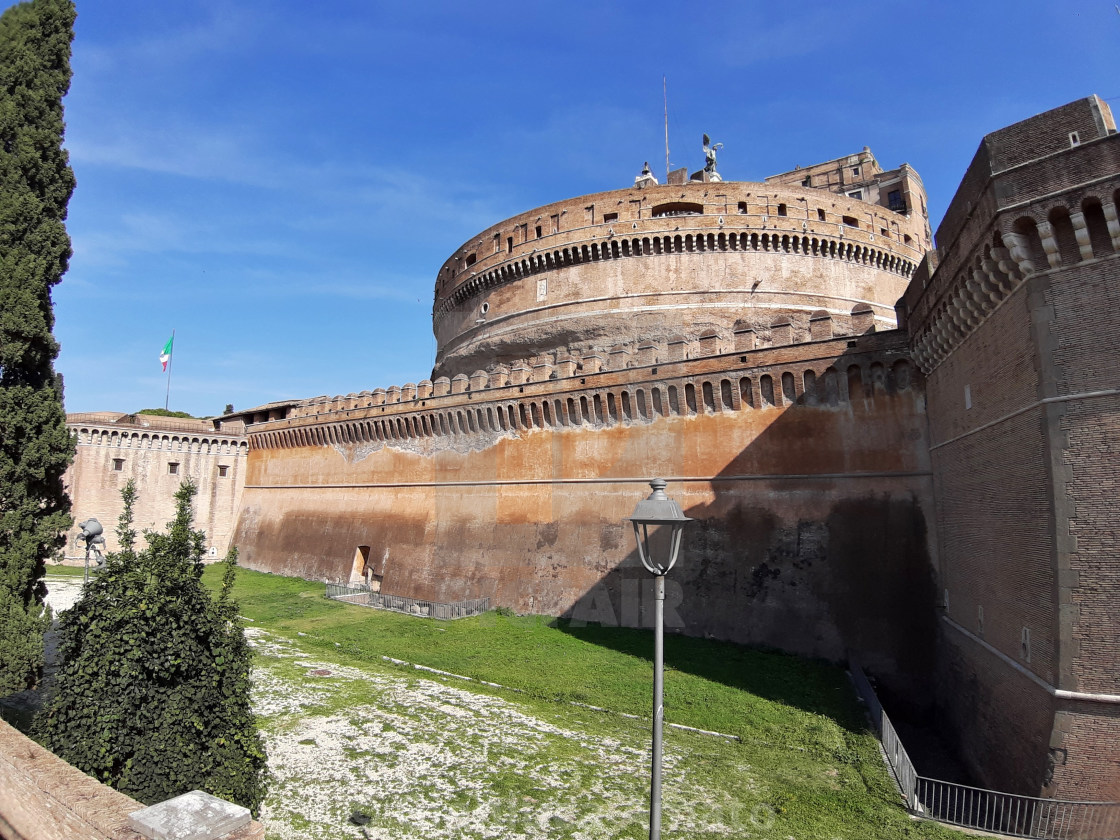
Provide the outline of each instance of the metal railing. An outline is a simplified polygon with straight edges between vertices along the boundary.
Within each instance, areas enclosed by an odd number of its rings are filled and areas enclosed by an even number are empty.
[[[857,691],[867,705],[870,716],[878,731],[885,756],[908,810],[915,815],[953,825],[1015,837],[1036,838],[1040,840],[1117,840],[1120,836],[1120,803],[1056,800],[1005,793],[924,777],[918,774],[889,718],[879,702],[866,676],[856,662],[850,661],[850,672]]]
[[[443,620],[450,620],[479,615],[489,610],[490,599],[486,598],[444,603],[374,592],[364,585],[328,584],[325,589],[327,598],[406,614]]]

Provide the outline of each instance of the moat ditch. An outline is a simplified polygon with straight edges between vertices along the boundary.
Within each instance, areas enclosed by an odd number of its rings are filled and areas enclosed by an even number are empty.
[[[274,780],[261,816],[270,840],[293,838],[644,838],[648,790],[648,633],[628,630],[607,646],[591,638],[605,630],[564,632],[532,618],[491,615],[446,624],[326,601],[321,584],[242,571],[235,592],[255,654],[254,701]],[[740,741],[677,730],[666,730],[664,834],[668,838],[937,838],[957,836],[941,827],[924,823],[918,836],[903,809],[842,672],[823,663],[695,640],[672,643],[666,677],[667,717],[738,734]],[[472,676],[475,682],[415,669],[403,661]],[[735,661],[719,680],[694,673],[706,669],[713,678],[729,655]],[[361,829],[348,821],[356,811],[370,819]],[[55,584],[52,597],[79,584]],[[476,682],[486,678],[510,689]]]

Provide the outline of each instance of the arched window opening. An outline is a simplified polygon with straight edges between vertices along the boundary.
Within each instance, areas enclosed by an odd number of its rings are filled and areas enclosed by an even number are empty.
[[[651,210],[651,214],[653,218],[671,216],[700,215],[703,213],[703,205],[697,203],[678,201],[676,202],[669,202],[654,206]]]
[[[1080,262],[1081,256],[1073,226],[1068,210],[1063,205],[1052,209],[1049,214],[1049,219],[1058,247],[1062,265],[1069,266]],[[1045,269],[1049,264],[1035,267]]]
[[[1025,239],[1027,253],[1036,271],[1044,271],[1049,268],[1049,263],[1041,242],[1040,234],[1034,219],[1029,217],[1021,217],[1013,223],[1012,229],[1014,233],[1018,234]]]
[[[685,398],[688,414],[696,414],[697,410],[697,404],[695,387],[693,383],[686,383],[685,388]]]
[[[803,374],[803,391],[806,403],[810,405],[816,405],[819,401],[819,396],[816,390],[816,376],[813,370],[805,370]]]
[[[668,386],[668,397],[669,407],[671,414],[679,416],[680,412],[678,390],[676,386]]]
[[[632,413],[630,397],[628,392],[623,391],[621,395],[621,399],[623,418],[627,421],[632,420]]]
[[[872,391],[886,392],[887,388],[887,383],[886,370],[884,366],[881,362],[873,362],[870,367],[869,371],[870,375],[870,384]]]
[[[726,379],[722,379],[720,383],[720,389],[722,408],[724,410],[734,410],[733,392],[730,380]]]
[[[665,410],[660,389],[655,387],[651,389],[651,397],[654,413],[659,416],[665,416]]]
[[[739,381],[740,402],[741,406],[746,406],[752,408],[756,406],[751,378],[747,377],[743,377]]]
[[[1092,252],[1094,257],[1103,257],[1111,255],[1113,251],[1112,243],[1102,205],[1100,201],[1094,198],[1084,200],[1082,210],[1089,237]]]
[[[787,405],[791,405],[796,402],[795,381],[792,372],[786,371],[781,375],[783,402]]]
[[[713,389],[712,384],[708,381],[704,381],[702,384],[702,390],[704,405],[709,413],[715,413],[715,406]]]
[[[912,383],[912,367],[907,361],[899,359],[892,365],[891,376],[893,383],[893,388],[899,392],[908,390]]]
[[[638,413],[641,419],[645,420],[649,419],[645,393],[643,389],[638,389],[636,392],[636,402]]]
[[[865,396],[865,390],[863,380],[862,371],[859,365],[852,365],[848,367],[847,376],[847,381],[849,400],[853,401]]]
[[[775,398],[773,382],[770,375],[766,374],[760,377],[760,384],[761,400],[763,407],[775,406]]]

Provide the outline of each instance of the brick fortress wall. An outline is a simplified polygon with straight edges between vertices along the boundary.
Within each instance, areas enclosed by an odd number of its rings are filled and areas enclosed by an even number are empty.
[[[649,622],[648,575],[639,567],[626,518],[657,474],[669,478],[671,493],[698,522],[685,533],[684,558],[670,581],[675,630],[840,659],[852,648],[907,696],[924,697],[936,619],[932,548],[932,510],[922,387],[897,331],[835,338],[828,318],[817,323],[821,340],[667,361],[649,355],[620,368],[576,371],[570,359],[533,381],[518,381],[526,368],[515,363],[508,373],[455,378],[452,390],[436,394],[429,382],[295,407],[288,418],[251,426],[248,472],[236,539],[247,567],[336,581],[359,577],[366,565],[384,592],[438,601],[484,597],[515,610],[636,626]]]
[[[1120,624],[1115,617],[1120,590],[1114,505],[1120,496],[1113,455],[1120,450],[1120,306],[1120,140],[1106,106],[1094,97],[1048,112],[986,137],[938,233],[939,252],[920,268],[899,309],[910,330],[914,358],[926,373],[943,595],[942,706],[972,767],[987,784],[1069,799],[1120,800],[1120,766],[1114,749],[1120,735]]]
[[[77,524],[91,517],[97,518],[105,528],[106,551],[118,549],[115,531],[123,506],[120,493],[129,478],[135,480],[138,496],[133,513],[136,530],[161,529],[174,517],[175,505],[173,497],[184,479],[191,478],[199,489],[194,502],[194,525],[207,533],[208,560],[222,559],[228,549],[237,514],[244,478],[248,447],[241,421],[221,426],[221,422],[104,412],[67,415],[67,423],[77,442],[75,459],[63,478],[72,500],[74,524],[69,533],[64,555],[72,562],[84,559],[84,544],[77,539],[81,531]]]

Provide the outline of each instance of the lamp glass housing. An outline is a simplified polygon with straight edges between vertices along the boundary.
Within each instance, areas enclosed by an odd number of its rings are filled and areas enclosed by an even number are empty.
[[[684,525],[692,520],[684,514],[679,504],[664,493],[666,483],[664,479],[655,479],[650,482],[653,491],[649,497],[640,501],[629,518],[633,526],[640,560],[647,571],[656,576],[664,575],[674,566],[678,555]],[[650,545],[650,530],[664,525],[672,529],[669,537],[667,556],[663,559],[654,557]]]

